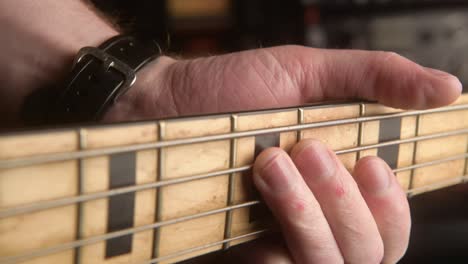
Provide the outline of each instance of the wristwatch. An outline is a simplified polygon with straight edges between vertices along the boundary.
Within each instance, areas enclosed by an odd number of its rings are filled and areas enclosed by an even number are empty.
[[[144,43],[131,36],[120,35],[110,39],[98,47],[85,47],[80,49],[75,59],[73,68],[63,83],[48,88],[27,98],[23,111],[23,119],[30,123],[42,123],[54,124],[90,122],[99,120],[109,107],[135,83],[138,70],[148,63],[161,55],[161,50],[157,43]]]

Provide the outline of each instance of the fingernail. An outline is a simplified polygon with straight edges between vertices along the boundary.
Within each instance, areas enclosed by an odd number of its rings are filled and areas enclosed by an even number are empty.
[[[433,76],[440,79],[447,81],[451,81],[457,84],[456,85],[456,86],[460,91],[461,92],[463,88],[462,85],[462,84],[459,79],[455,76],[446,72],[439,70],[425,67],[425,70]]]
[[[294,177],[295,173],[292,162],[287,158],[285,154],[280,153],[268,159],[257,161],[259,163],[254,173],[254,177],[261,180],[269,190],[275,192],[279,192],[286,191],[292,188],[292,182],[291,178]]]
[[[394,175],[390,168],[382,161],[377,159],[373,159],[369,161],[367,175],[367,179],[363,179],[360,184],[366,192],[371,193],[378,194],[383,192],[389,188],[391,184]]]
[[[335,175],[336,167],[336,163],[334,158],[325,145],[317,141],[311,141],[306,143],[298,150],[294,154],[294,160],[300,172],[306,177],[311,177],[315,180],[327,179]]]

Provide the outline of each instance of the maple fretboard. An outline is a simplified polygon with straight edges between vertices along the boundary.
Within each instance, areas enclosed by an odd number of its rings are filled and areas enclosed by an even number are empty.
[[[410,196],[464,182],[467,178],[468,122],[468,95],[463,95],[454,105],[426,111],[403,111],[369,103],[352,103],[301,107],[264,111],[215,115],[165,120],[0,134],[0,263],[13,263],[25,261],[29,263],[171,263],[224,248],[253,239],[265,232],[264,219],[268,217],[252,186],[249,171],[256,155],[265,148],[276,146],[289,150],[299,139],[314,138],[322,140],[335,150],[347,168],[351,171],[357,159],[369,155],[381,156],[393,168],[400,183]]]

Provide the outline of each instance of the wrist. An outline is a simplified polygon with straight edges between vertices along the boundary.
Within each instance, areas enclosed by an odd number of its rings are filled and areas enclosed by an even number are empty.
[[[102,119],[103,122],[133,121],[145,119],[151,119],[166,116],[167,113],[163,113],[165,105],[170,104],[170,99],[172,95],[171,89],[173,74],[173,66],[178,62],[174,59],[166,56],[161,56],[146,65],[136,73],[136,81],[132,87],[125,93],[107,110]]]
[[[0,46],[2,50],[0,54],[0,60],[7,63],[0,64],[0,73],[4,87],[0,91],[0,98],[4,98],[0,107],[0,112],[5,113],[1,118],[2,123],[7,126],[17,126],[19,122],[20,110],[27,96],[37,90],[49,84],[58,82],[71,68],[74,56],[82,46],[97,46],[118,33],[113,27],[97,16],[93,10],[81,1],[69,0],[56,1],[52,0],[35,1],[19,0],[13,4],[4,2],[0,4],[0,28],[6,36]]]

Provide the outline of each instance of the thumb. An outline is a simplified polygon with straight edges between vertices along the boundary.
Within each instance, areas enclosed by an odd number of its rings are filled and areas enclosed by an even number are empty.
[[[309,48],[300,46],[282,46],[271,48],[259,49],[224,55],[190,60],[174,60],[167,57],[162,57],[144,68],[137,82],[137,87],[132,88],[110,112],[107,119],[132,119],[155,118],[175,116],[283,107],[327,100],[358,99],[373,100],[392,107],[410,109],[422,109],[446,105],[452,102],[460,95],[462,88],[460,81],[454,76],[440,71],[423,67],[394,53],[373,51],[339,50],[329,50]]]

